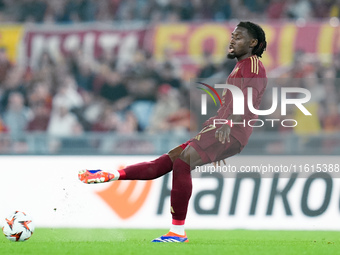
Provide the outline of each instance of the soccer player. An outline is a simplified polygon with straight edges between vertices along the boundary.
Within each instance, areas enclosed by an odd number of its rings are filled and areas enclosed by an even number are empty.
[[[218,162],[241,152],[244,147],[247,143],[253,128],[247,125],[248,120],[257,118],[248,108],[246,104],[244,115],[233,115],[233,98],[230,90],[225,89],[222,94],[223,104],[219,109],[216,116],[209,119],[204,125],[204,127],[196,137],[173,149],[169,152],[150,162],[144,162],[129,166],[121,170],[116,170],[111,172],[107,172],[100,170],[83,170],[79,172],[78,176],[81,181],[85,183],[100,183],[118,180],[148,180],[157,178],[171,171],[173,175],[171,195],[171,204],[172,224],[169,233],[153,240],[153,242],[188,242],[184,227],[189,200],[191,196],[192,188],[191,170],[195,169],[195,167],[214,162]],[[258,109],[267,83],[266,72],[262,63],[259,59],[266,48],[266,40],[264,31],[260,26],[251,22],[240,22],[232,32],[227,57],[231,59],[236,58],[238,62],[228,78],[227,83],[236,86],[242,90],[246,102],[248,96],[252,96],[253,108]],[[214,119],[227,119],[226,123],[222,125],[214,125]],[[252,94],[248,95],[248,87],[252,87]]]

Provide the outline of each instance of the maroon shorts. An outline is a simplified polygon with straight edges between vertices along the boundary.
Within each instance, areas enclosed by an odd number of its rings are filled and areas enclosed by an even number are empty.
[[[215,138],[216,127],[211,126],[207,126],[200,131],[194,138],[179,146],[183,148],[189,145],[193,147],[197,151],[204,164],[218,161],[232,156],[241,152],[244,147],[240,144],[241,143],[232,136],[231,135],[229,144],[227,141],[223,144]]]

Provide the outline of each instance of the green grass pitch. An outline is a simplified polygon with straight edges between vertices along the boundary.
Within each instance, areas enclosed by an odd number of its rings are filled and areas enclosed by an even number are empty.
[[[233,230],[187,230],[187,234],[189,238],[189,243],[150,243],[152,239],[166,232],[166,230],[102,229],[44,229],[38,228],[30,239],[25,242],[17,243],[8,241],[3,235],[0,239],[0,255],[9,255],[33,254],[36,255],[44,254],[51,255],[60,254],[64,255],[68,254],[72,255],[117,254],[127,255],[132,254],[146,254],[150,255],[157,254],[169,254],[173,255],[180,254],[191,255],[204,254],[211,254],[215,255],[222,254],[234,255],[251,254],[271,255],[280,254],[296,254],[300,255],[305,254],[340,254],[340,232],[330,231],[273,231]]]

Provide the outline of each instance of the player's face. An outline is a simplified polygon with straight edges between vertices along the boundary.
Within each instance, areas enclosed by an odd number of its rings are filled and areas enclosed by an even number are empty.
[[[232,33],[231,36],[231,40],[229,45],[227,57],[231,59],[237,58],[239,60],[246,58],[251,55],[252,50],[254,46],[253,47],[254,41],[255,39],[251,38],[248,33],[247,29],[242,27],[236,27]]]

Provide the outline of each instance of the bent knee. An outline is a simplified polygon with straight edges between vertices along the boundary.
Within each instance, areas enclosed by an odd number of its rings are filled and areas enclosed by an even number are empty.
[[[179,158],[183,161],[190,165],[191,167],[191,171],[195,166],[199,166],[203,164],[202,160],[201,160],[200,156],[197,152],[192,146],[187,146],[180,155]]]
[[[178,158],[179,158],[182,152],[183,152],[183,148],[180,146],[177,147],[171,150],[167,153],[172,161],[173,162]]]

